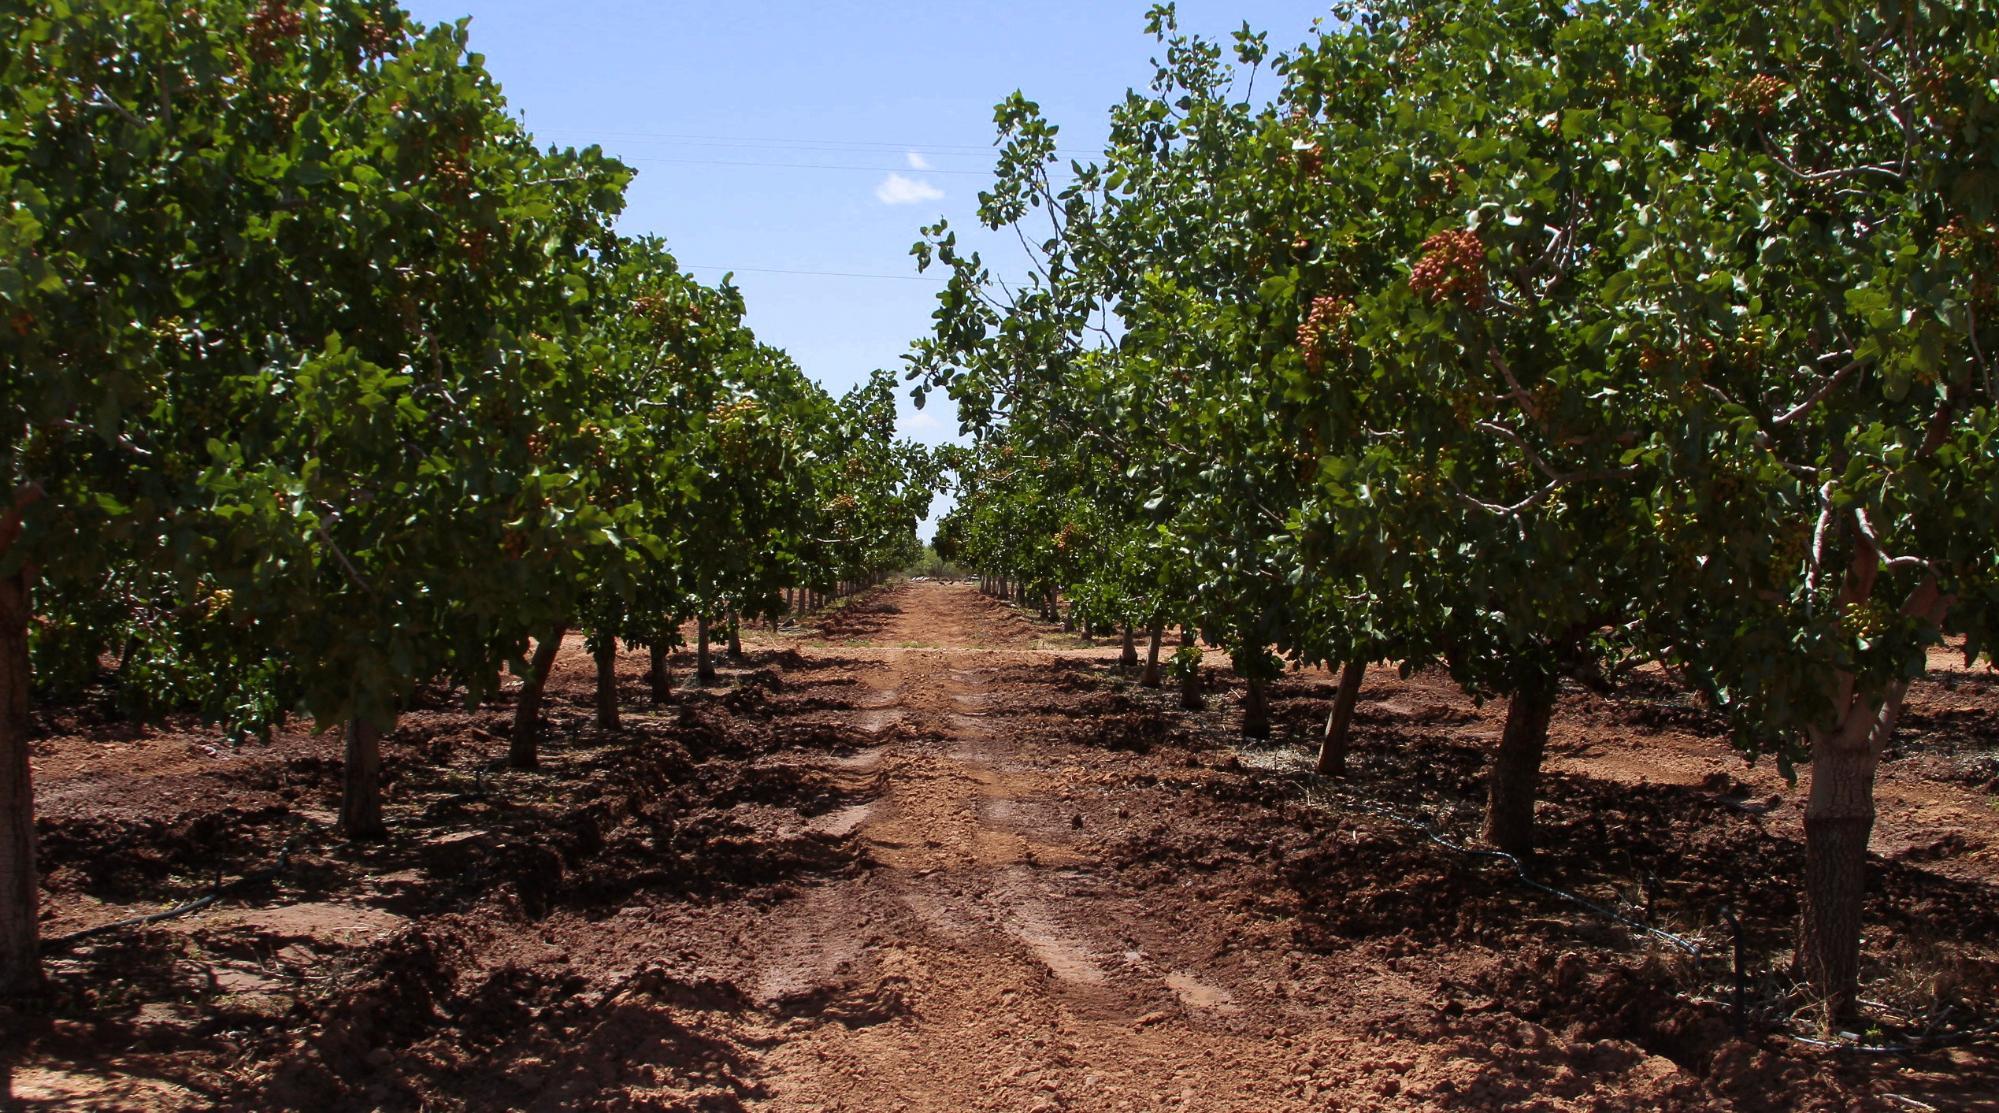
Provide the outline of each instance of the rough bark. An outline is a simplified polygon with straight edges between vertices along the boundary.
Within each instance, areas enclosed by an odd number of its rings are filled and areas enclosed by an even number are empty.
[[[1856,1004],[1868,846],[1875,817],[1874,781],[1880,758],[1898,723],[1910,682],[1905,678],[1877,692],[1857,691],[1857,677],[1844,673],[1834,676],[1834,705],[1840,717],[1831,730],[1806,732],[1811,751],[1810,779],[1804,818],[1806,842],[1805,893],[1796,965],[1822,1004],[1827,1025],[1851,1014]],[[1901,612],[1936,629],[1942,625],[1955,601],[1929,575],[1902,601]],[[1842,580],[1841,604],[1858,606],[1874,596],[1879,570],[1878,553],[1863,545]]]
[[[617,644],[615,638],[605,637],[594,654],[596,666],[596,683],[595,696],[596,724],[600,729],[615,730],[620,727],[619,700],[616,669],[617,663]]]
[[[1151,626],[1149,645],[1145,666],[1139,682],[1142,687],[1157,689],[1161,687],[1161,672],[1159,661],[1163,638],[1163,624],[1156,622]]]
[[[381,739],[385,728],[369,720],[357,717],[346,724],[340,829],[350,840],[378,839],[387,833],[383,817],[381,785]]]
[[[1268,696],[1268,679],[1258,674],[1253,674],[1245,677],[1246,690],[1243,705],[1242,733],[1247,737],[1259,739],[1268,739],[1271,733]]]
[[[1343,667],[1333,706],[1329,714],[1315,768],[1319,775],[1338,777],[1344,776],[1350,741],[1352,717],[1365,672],[1365,661],[1349,661]]]
[[[1895,728],[1906,697],[1907,683],[1902,681],[1878,698],[1849,698],[1846,716],[1831,732],[1808,732],[1811,758],[1804,822],[1806,845],[1804,905],[1796,964],[1821,1002],[1827,1024],[1850,1016],[1856,1006],[1868,846],[1875,818],[1874,785],[1880,757]],[[1842,691],[1849,687],[1851,678],[1842,678]]]
[[[710,623],[707,614],[697,617],[697,683],[703,687],[713,686],[717,680],[710,645]]]
[[[519,770],[537,768],[541,708],[545,686],[567,628],[559,626],[539,641],[531,658],[528,674],[524,677],[517,701],[509,748],[508,765]]]
[[[1181,708],[1188,710],[1202,710],[1205,706],[1198,663],[1190,665],[1182,676],[1181,685]],[[1181,645],[1185,647],[1196,647],[1196,639],[1190,628],[1183,627]]]
[[[656,704],[670,701],[672,682],[670,667],[670,650],[663,643],[657,641],[649,647],[648,681],[652,700]]]
[[[40,984],[38,920],[38,881],[35,862],[32,779],[29,755],[30,729],[30,664],[28,655],[29,589],[25,571],[0,579],[0,997],[33,992]]]
[[[1520,857],[1533,853],[1534,815],[1540,769],[1557,689],[1556,678],[1544,675],[1530,678],[1521,685],[1510,702],[1505,726],[1489,777],[1487,806],[1482,833],[1484,840],[1496,848]]]
[[[1867,848],[1876,814],[1873,806],[1874,756],[1866,750],[1814,744],[1804,825],[1806,846],[1805,896],[1797,966],[1822,1001],[1826,1021],[1835,1021],[1851,1013],[1857,994]]]

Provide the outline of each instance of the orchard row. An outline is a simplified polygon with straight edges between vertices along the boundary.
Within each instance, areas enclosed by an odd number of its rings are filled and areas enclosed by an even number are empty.
[[[790,589],[824,592],[905,564],[936,479],[928,452],[894,439],[895,383],[885,375],[835,399],[745,327],[738,292],[693,281],[658,241],[613,233],[631,171],[596,150],[542,150],[523,129],[458,26],[419,27],[390,0],[218,0],[166,5],[137,0],[0,5],[0,452],[7,489],[0,511],[0,993],[38,981],[28,744],[30,702],[106,682],[133,716],[192,710],[241,733],[263,732],[294,711],[347,738],[342,827],[357,838],[382,832],[378,741],[420,683],[455,683],[473,703],[492,695],[509,665],[527,679],[511,760],[535,763],[534,698],[562,634],[574,628],[605,663],[619,642],[668,651],[686,619],[730,624],[777,616]]]
[[[1161,50],[1153,85],[1113,108],[1101,161],[1061,164],[1053,126],[1019,94],[997,108],[1001,156],[982,222],[1019,233],[1035,264],[1026,285],[1004,285],[940,223],[914,251],[949,274],[934,335],[917,344],[909,377],[952,398],[975,445],[955,459],[961,505],[940,525],[939,548],[1030,599],[1068,598],[1085,620],[1153,631],[1181,624],[1229,652],[1247,686],[1244,731],[1268,733],[1263,687],[1290,661],[1343,668],[1320,770],[1337,775],[1362,669],[1442,664],[1475,697],[1510,701],[1491,773],[1484,837],[1516,855],[1531,851],[1536,783],[1558,683],[1608,687],[1636,668],[1662,668],[1727,713],[1743,750],[1809,766],[1801,974],[1834,1014],[1854,1003],[1874,774],[1911,684],[1940,644],[1989,662],[1999,622],[1999,82],[1999,7],[1988,0],[1820,0],[1769,6],[1718,0],[1369,0],[1337,7],[1326,29],[1287,54],[1246,28],[1228,44],[1180,34],[1169,6],[1149,17]]]

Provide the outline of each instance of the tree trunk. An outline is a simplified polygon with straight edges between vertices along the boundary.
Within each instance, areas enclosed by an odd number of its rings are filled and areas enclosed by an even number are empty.
[[[619,699],[617,675],[617,643],[615,638],[605,637],[595,653],[596,671],[596,724],[602,730],[616,730],[620,728]]]
[[[1120,666],[1125,669],[1135,668],[1139,662],[1134,633],[1130,622],[1123,625],[1122,636],[1122,650],[1120,660]]]
[[[509,766],[516,769],[532,769],[537,767],[541,708],[547,680],[566,631],[565,625],[552,631],[538,642],[531,658],[528,675],[524,677],[517,700],[508,757]]]
[[[32,992],[40,986],[38,919],[38,879],[36,874],[30,754],[30,662],[28,654],[29,588],[25,570],[0,579],[0,998]]]
[[[1810,781],[1804,817],[1806,841],[1805,891],[1797,965],[1822,1003],[1827,1026],[1851,1014],[1856,1003],[1868,846],[1875,817],[1874,773],[1904,707],[1910,679],[1900,679],[1877,694],[1856,691],[1853,675],[1834,674],[1839,723],[1829,732],[1807,731],[1811,750]],[[1942,626],[1956,598],[1943,593],[1933,575],[1927,576],[1901,603],[1900,613],[1922,620],[1933,631]],[[1842,584],[1842,604],[1861,605],[1876,595],[1879,556],[1871,546],[1860,546]]]
[[[1875,816],[1873,789],[1876,761],[1868,748],[1841,747],[1817,738],[1812,749],[1809,792],[1804,819],[1806,853],[1803,919],[1797,965],[1823,1003],[1828,1024],[1851,1014],[1857,993],[1867,848]]]
[[[713,686],[717,680],[710,647],[710,625],[708,616],[704,613],[697,618],[697,683],[703,687]]]
[[[652,701],[657,704],[669,702],[671,695],[670,650],[663,644],[656,640],[649,648],[649,657],[648,680]]]
[[[1243,716],[1242,733],[1247,737],[1259,739],[1269,739],[1271,732],[1268,697],[1268,679],[1258,674],[1245,676],[1246,690],[1243,706]]]
[[[1344,777],[1354,709],[1365,673],[1365,661],[1348,661],[1343,667],[1334,703],[1328,718],[1315,770],[1321,776]]]
[[[343,768],[343,789],[340,819],[340,830],[351,840],[375,839],[385,835],[381,786],[381,739],[385,729],[375,723],[359,717],[348,721],[345,730],[345,758]]]
[[[740,616],[731,608],[728,617],[727,640],[727,650],[729,659],[733,662],[740,662],[744,655],[740,637]]]
[[[1811,747],[1810,780],[1804,818],[1806,841],[1805,894],[1797,967],[1822,1002],[1827,1026],[1851,1015],[1856,1005],[1868,845],[1875,817],[1874,782],[1881,754],[1896,726],[1905,701],[1908,682],[1902,680],[1878,698],[1848,697],[1846,717],[1832,732],[1807,732]],[[1842,689],[1851,689],[1850,679],[1842,678]]]
[[[1140,679],[1141,686],[1153,689],[1161,688],[1161,673],[1159,661],[1163,638],[1163,623],[1156,622],[1151,626],[1149,645],[1145,666]]]
[[[1557,689],[1556,678],[1541,674],[1525,681],[1510,701],[1506,723],[1490,775],[1487,809],[1481,834],[1486,842],[1517,857],[1532,854],[1534,838],[1534,814],[1540,769]]]
[[[1188,710],[1201,710],[1205,707],[1202,691],[1199,662],[1191,662],[1181,679],[1181,708]],[[1191,628],[1183,626],[1181,643],[1183,648],[1196,646],[1196,640]]]

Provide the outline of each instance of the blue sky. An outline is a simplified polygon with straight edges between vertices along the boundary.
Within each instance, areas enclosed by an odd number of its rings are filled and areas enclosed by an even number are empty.
[[[808,372],[837,393],[879,367],[899,368],[908,343],[927,330],[937,284],[917,279],[908,251],[922,226],[944,216],[965,232],[975,226],[976,193],[990,181],[993,104],[1020,88],[1062,127],[1062,145],[1086,154],[1102,140],[1106,110],[1129,88],[1149,81],[1155,44],[1141,30],[1148,0],[995,3],[811,2],[688,3],[675,0],[404,0],[425,23],[472,17],[472,42],[536,135],[562,145],[599,144],[638,169],[621,230],[663,235],[680,260],[709,282],[734,268],[758,337],[788,350]],[[1247,20],[1280,48],[1299,41],[1329,5],[1323,0],[1186,0],[1179,5],[1182,28],[1222,37]],[[903,434],[934,444],[956,434],[956,417],[935,407],[919,414],[904,398]],[[994,243],[989,259],[1010,268],[1019,252]]]

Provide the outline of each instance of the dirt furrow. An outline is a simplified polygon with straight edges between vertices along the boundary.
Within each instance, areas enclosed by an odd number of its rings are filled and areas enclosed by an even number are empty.
[[[1269,1108],[1282,1094],[1259,1078],[1289,1079],[1290,1049],[1209,1025],[1241,1011],[1231,993],[1192,969],[1159,967],[1120,927],[1144,915],[1137,901],[1106,909],[1107,888],[1082,837],[1080,816],[1057,806],[1061,770],[1016,749],[1014,710],[993,690],[996,670],[1022,662],[1021,652],[975,648],[991,627],[979,612],[990,605],[959,586],[920,585],[898,594],[901,612],[877,638],[888,647],[921,642],[928,652],[881,650],[863,685],[871,692],[898,692],[897,737],[883,748],[884,788],[853,829],[872,867],[863,878],[824,887],[782,909],[768,929],[762,983],[795,987],[818,977],[823,993],[894,1001],[897,1008],[860,1023],[833,1023],[791,1033],[763,1061],[766,1104],[773,1109]],[[1232,1067],[1226,1094],[1200,1073],[1248,1060],[1262,1065],[1247,1076]]]
[[[1209,667],[1210,710],[1191,714],[1115,667],[1116,648],[1064,636],[964,584],[913,582],[851,600],[806,626],[753,634],[718,686],[650,704],[643,652],[620,661],[624,727],[593,728],[593,661],[567,645],[551,681],[542,769],[506,769],[507,700],[467,711],[441,695],[406,717],[389,748],[391,838],[351,845],[330,830],[339,767],[326,741],[296,730],[263,747],[217,748],[195,730],[63,726],[38,755],[51,804],[42,831],[52,925],[69,930],[185,899],[295,847],[283,876],[190,917],[96,940],[53,962],[61,995],[34,1017],[0,1012],[0,1095],[45,1108],[432,1110],[915,1110],[1778,1109],[1973,1108],[1999,1090],[1999,1056],[1978,1043],[1896,1060],[1830,1056],[1782,1037],[1785,943],[1796,908],[1794,794],[1729,757],[1725,742],[1673,692],[1638,685],[1612,699],[1567,692],[1540,813],[1540,874],[1721,950],[1717,906],[1744,911],[1759,1028],[1734,1038],[1718,959],[1699,965],[1353,805],[1362,795],[1473,833],[1483,766],[1502,710],[1475,707],[1440,674],[1377,671],[1363,694],[1352,779],[1336,788],[1295,775],[1330,698],[1330,678],[1308,671],[1273,686],[1277,742],[1252,746],[1237,735],[1239,683]],[[1952,674],[1917,693],[1919,716],[1885,782],[1924,810],[1885,822],[1869,912],[1879,992],[1964,1011],[1999,985],[1991,846],[1990,789],[1959,776],[1984,758],[1993,692]]]

